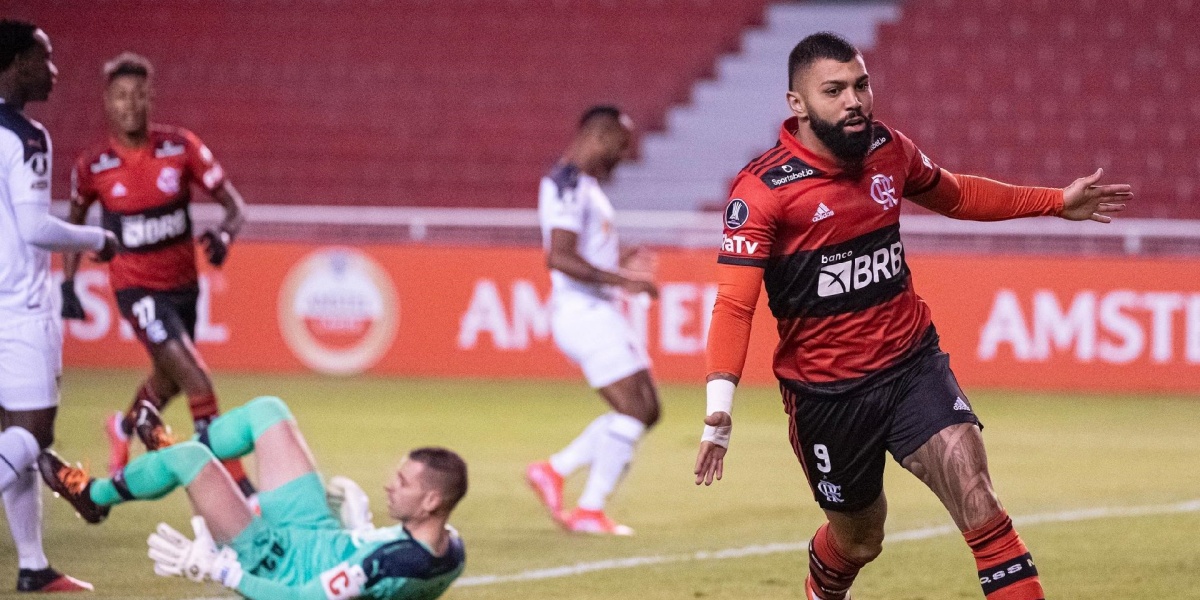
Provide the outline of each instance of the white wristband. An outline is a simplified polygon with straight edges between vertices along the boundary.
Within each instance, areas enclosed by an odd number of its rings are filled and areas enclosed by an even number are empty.
[[[731,415],[734,393],[737,385],[731,381],[724,379],[714,379],[706,384],[707,406],[706,416],[711,415],[716,412],[725,412]]]
[[[707,383],[707,415],[711,415],[717,412],[724,412],[731,415],[733,398],[736,385],[731,381],[721,379],[715,379]],[[715,427],[705,424],[702,435],[701,442],[710,442],[728,449],[732,426]]]

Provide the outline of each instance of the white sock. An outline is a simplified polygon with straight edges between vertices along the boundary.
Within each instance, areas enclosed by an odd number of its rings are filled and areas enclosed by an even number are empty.
[[[639,420],[627,415],[615,414],[609,418],[607,427],[597,446],[588,480],[578,503],[579,508],[590,510],[602,510],[608,497],[624,474],[633,456],[636,445],[645,430],[645,425]]]
[[[561,476],[566,477],[581,467],[592,463],[599,443],[606,431],[609,419],[617,413],[610,412],[602,415],[593,420],[570,444],[557,453],[551,456],[549,460],[552,468]]]
[[[43,548],[42,539],[42,510],[41,479],[35,467],[28,466],[20,477],[6,488],[2,494],[7,518],[19,559],[19,568],[38,570],[47,568],[49,564]]]
[[[0,491],[6,491],[11,484],[19,479],[35,461],[40,449],[38,442],[31,433],[24,428],[13,426],[0,432]]]

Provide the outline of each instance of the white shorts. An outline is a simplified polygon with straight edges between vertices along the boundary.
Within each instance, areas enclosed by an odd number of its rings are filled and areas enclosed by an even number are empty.
[[[563,353],[581,368],[590,386],[599,390],[650,366],[650,361],[644,346],[626,320],[613,303],[586,297],[575,298],[554,299],[551,327],[555,343]]]
[[[27,318],[7,323],[0,324],[0,407],[7,411],[27,411],[56,407],[59,403],[58,379],[62,370],[62,335],[61,324],[52,315],[43,317]]]

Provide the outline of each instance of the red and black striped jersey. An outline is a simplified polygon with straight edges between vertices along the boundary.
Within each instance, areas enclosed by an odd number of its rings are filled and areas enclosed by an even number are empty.
[[[799,392],[842,393],[856,388],[923,347],[935,343],[929,308],[913,289],[899,230],[900,199],[929,191],[937,185],[942,171],[905,136],[877,121],[873,123],[873,140],[861,171],[850,172],[804,148],[792,135],[799,123],[793,118],[784,123],[776,146],[747,165],[736,177],[725,213],[724,237],[718,259],[719,263],[766,269],[763,278],[771,311],[777,320],[780,339],[774,355],[774,372],[783,384]]]
[[[150,128],[147,144],[131,149],[111,139],[94,146],[80,155],[72,172],[72,201],[85,208],[98,199],[102,206],[104,226],[116,235],[123,249],[110,263],[110,279],[114,290],[133,288],[167,290],[196,286],[198,279],[190,213],[191,185],[200,185],[210,194],[223,185],[225,178],[223,169],[200,139],[185,129],[154,124]]]

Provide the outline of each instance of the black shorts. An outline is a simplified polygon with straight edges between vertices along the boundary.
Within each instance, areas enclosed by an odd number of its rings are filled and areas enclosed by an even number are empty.
[[[803,395],[781,386],[785,408],[790,417],[789,432],[793,448],[800,460],[815,498],[823,509],[846,512],[867,508],[882,492],[886,449],[898,463],[944,428],[961,423],[972,423],[983,428],[949,367],[949,356],[935,346],[897,367],[902,370],[880,385],[841,396]]]
[[[173,339],[177,340],[183,338],[194,339],[197,317],[198,288],[191,287],[165,291],[130,288],[122,289],[115,292],[118,307],[123,317],[134,327],[137,337],[148,349],[162,344]]]

